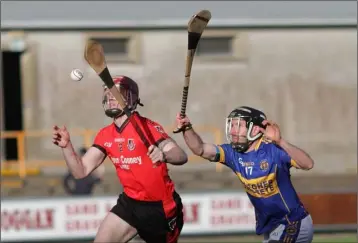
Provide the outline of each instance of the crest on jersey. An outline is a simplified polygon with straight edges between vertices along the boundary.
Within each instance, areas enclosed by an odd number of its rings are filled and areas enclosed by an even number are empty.
[[[135,146],[134,139],[128,139],[127,144],[128,151],[129,149],[131,151],[135,149]]]
[[[269,167],[269,165],[267,161],[265,160],[264,160],[260,162],[260,169],[263,171],[267,171]]]

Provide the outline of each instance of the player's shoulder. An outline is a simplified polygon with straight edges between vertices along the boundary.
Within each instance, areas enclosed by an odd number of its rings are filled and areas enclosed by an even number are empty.
[[[255,148],[255,150],[260,150],[258,149],[267,150],[272,150],[276,148],[277,146],[276,144],[271,141],[266,139],[263,136],[259,141]]]
[[[214,145],[216,146],[220,149],[222,149],[226,154],[230,154],[234,152],[235,151],[232,146],[231,144],[225,143],[224,144]]]
[[[142,121],[148,125],[156,128],[159,127],[162,129],[162,125],[158,122],[151,119],[150,118],[139,115],[138,114],[138,118],[142,120]]]
[[[223,144],[216,145],[216,146],[226,149],[232,149],[232,148],[231,144],[225,143]]]
[[[278,156],[280,156],[282,149],[280,146],[273,142],[268,140],[265,140],[264,138],[260,140],[262,141],[261,142],[259,146],[259,147],[260,148],[255,150],[260,150],[265,152],[267,155],[274,156],[275,159],[277,155]]]
[[[98,134],[102,134],[103,135],[111,133],[114,128],[115,130],[115,125],[116,124],[112,123],[108,125],[100,129],[99,128]]]
[[[275,152],[275,151],[283,149],[281,147],[275,143],[271,141],[265,141],[264,144],[265,147],[270,150]]]

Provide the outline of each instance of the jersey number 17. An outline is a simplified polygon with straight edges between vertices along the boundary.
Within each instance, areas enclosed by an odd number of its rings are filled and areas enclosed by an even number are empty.
[[[247,175],[252,175],[252,173],[253,167],[251,166],[247,167],[245,167],[245,171]]]

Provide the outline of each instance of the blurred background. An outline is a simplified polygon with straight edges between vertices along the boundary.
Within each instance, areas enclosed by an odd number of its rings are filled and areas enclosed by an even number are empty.
[[[110,70],[113,75],[127,75],[138,82],[143,107],[139,108],[140,113],[164,125],[166,129],[188,152],[191,161],[183,167],[170,167],[170,174],[183,198],[185,209],[185,222],[181,242],[261,242],[261,237],[254,236],[255,223],[253,210],[237,177],[227,168],[201,160],[186,149],[181,135],[171,134],[176,114],[180,109],[187,45],[187,22],[192,15],[202,9],[211,10],[212,18],[200,41],[194,61],[187,113],[195,127],[205,140],[219,144],[225,142],[225,118],[236,106],[247,105],[261,109],[281,126],[283,136],[292,143],[306,150],[315,159],[315,167],[309,173],[292,169],[292,180],[302,200],[312,215],[316,229],[315,242],[356,242],[357,206],[357,22],[357,3],[353,1],[249,1],[149,1],[115,2],[1,1],[1,48],[2,52],[0,105],[1,113],[1,241],[84,241],[93,239],[98,225],[122,189],[113,166],[109,160],[89,177],[79,181],[74,179],[67,169],[60,149],[51,143],[51,129],[54,124],[65,125],[70,130],[72,140],[80,153],[90,147],[98,130],[112,121],[103,114],[101,81],[83,58],[84,45],[88,39],[95,39],[103,45]],[[72,68],[80,68],[85,74],[80,83],[69,79]]]

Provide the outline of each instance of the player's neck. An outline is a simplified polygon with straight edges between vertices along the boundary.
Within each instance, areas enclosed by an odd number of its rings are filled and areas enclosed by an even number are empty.
[[[114,119],[114,123],[118,126],[116,127],[121,127],[125,121],[126,121],[128,117],[125,115],[122,116]]]
[[[260,139],[258,139],[254,141],[247,150],[246,153],[249,152],[253,151],[257,148],[256,147],[260,141]]]
[[[258,150],[261,145],[261,144],[263,137],[261,136],[262,137],[256,140],[251,144],[249,148],[246,152],[249,152]]]

